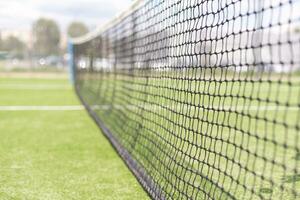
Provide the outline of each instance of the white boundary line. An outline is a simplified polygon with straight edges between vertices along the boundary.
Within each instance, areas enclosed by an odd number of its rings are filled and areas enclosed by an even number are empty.
[[[76,106],[0,106],[0,111],[80,111],[85,109],[84,106],[78,105],[79,106],[74,105]]]
[[[72,87],[67,85],[59,84],[36,84],[38,85],[30,84],[24,84],[26,85],[20,84],[0,84],[0,89],[20,90],[64,90],[71,89]]]
[[[180,111],[188,111],[191,107],[194,111],[196,107],[199,111],[209,111],[214,110],[218,112],[225,111],[231,112],[238,111],[258,111],[256,112],[263,111],[300,111],[300,107],[293,106],[289,107],[281,106],[232,106],[209,106],[205,105],[204,107],[182,105],[174,106],[167,106],[163,105],[159,106],[155,105],[92,105],[91,108],[93,110],[109,110],[113,109],[118,110],[137,110],[142,109],[154,111],[157,110],[169,109],[175,111],[173,110]]]
[[[203,111],[208,110],[223,111],[235,112],[233,111],[258,111],[256,112],[263,111],[300,111],[300,107],[295,107],[273,106],[232,106],[214,107],[208,106],[210,107],[205,107],[201,108],[201,107],[196,108],[200,111],[203,110]],[[182,110],[187,111],[191,108],[188,106],[163,106],[143,105],[145,106],[139,105],[112,105],[92,105],[91,108],[93,110],[109,110],[113,109],[118,110],[138,110],[142,108],[146,110],[151,110],[153,111],[158,110],[162,110],[167,108],[171,110]],[[73,106],[0,106],[0,111],[76,111],[85,110],[84,106],[80,105],[75,105]],[[195,109],[195,107],[192,108]]]

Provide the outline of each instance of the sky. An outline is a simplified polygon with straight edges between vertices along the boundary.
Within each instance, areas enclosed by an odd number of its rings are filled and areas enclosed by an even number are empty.
[[[45,17],[55,19],[60,26],[63,32],[65,31],[67,26],[70,22],[75,20],[84,22],[91,28],[101,25],[129,6],[132,0],[0,0],[0,30],[5,31],[29,31],[33,22],[40,17]]]
[[[41,17],[53,18],[61,27],[62,33],[66,33],[66,28],[71,21],[81,21],[87,24],[91,30],[96,27],[102,25],[127,8],[131,4],[132,0],[0,0],[0,30],[3,36],[6,31],[7,35],[12,33],[24,40],[29,40],[31,27],[34,21]],[[293,16],[282,13],[289,13],[290,4],[286,3],[290,0],[264,0],[266,9],[271,5],[275,7],[272,10],[273,16],[278,15],[280,9],[283,16],[281,16],[283,20],[285,15],[297,19],[300,17],[299,12],[294,11]],[[293,2],[294,7],[299,8],[300,6],[300,1],[294,1]],[[248,12],[248,5],[245,6],[241,6],[243,12]],[[270,23],[270,18],[265,16],[264,18],[267,23]],[[214,1],[217,9],[219,1]],[[278,6],[279,2],[283,3],[283,6]],[[273,18],[275,23],[278,18],[274,17]],[[243,1],[243,3],[251,2],[248,0]],[[223,4],[229,1],[223,0]],[[252,2],[252,7],[256,4]],[[191,0],[196,2],[199,0]],[[256,0],[255,2],[261,1],[260,0]]]

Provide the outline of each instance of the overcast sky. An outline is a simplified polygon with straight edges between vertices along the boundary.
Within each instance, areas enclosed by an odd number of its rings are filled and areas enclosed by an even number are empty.
[[[124,10],[131,4],[132,0],[0,0],[0,30],[12,30],[21,32],[25,30],[29,31],[33,22],[40,17],[47,17],[56,20],[64,31],[69,23],[74,20],[84,22],[91,28],[101,25],[113,17],[120,12]],[[290,17],[290,5],[287,0],[266,0],[265,5],[266,9],[271,3],[274,7],[272,10],[273,16],[274,16],[281,11],[281,20],[283,20],[286,15],[286,20],[289,17],[294,20],[299,19],[300,15],[296,8]],[[296,1],[292,3],[294,7],[299,9],[300,5],[300,1]],[[242,2],[253,6],[256,5],[250,1],[246,0]],[[247,12],[249,6],[241,6],[243,11]],[[270,23],[270,18],[264,16],[266,23]],[[214,1],[217,7],[219,5],[218,1]],[[277,6],[281,2],[285,3],[281,6]],[[279,18],[273,17],[275,21]],[[270,14],[271,12],[266,12],[266,14]]]
[[[67,24],[74,20],[81,21],[85,22],[90,27],[103,24],[104,22],[113,17],[119,12],[127,8],[130,4],[132,0],[0,0],[0,30],[29,30],[33,21],[40,17],[46,17],[55,19],[59,24],[64,31],[67,25]]]

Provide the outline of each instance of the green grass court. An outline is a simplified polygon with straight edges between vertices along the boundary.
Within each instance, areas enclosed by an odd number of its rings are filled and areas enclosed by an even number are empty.
[[[13,199],[40,199],[44,200],[69,199],[148,199],[147,195],[114,150],[85,110],[59,110],[9,111],[0,110],[0,199],[8,200]],[[0,78],[0,106],[78,106],[80,103],[67,79],[40,79],[18,78]]]
[[[148,199],[147,195],[84,109],[66,110],[6,110],[0,109],[0,174],[0,199],[127,199]],[[297,109],[292,108],[287,117],[282,110],[261,110],[257,113],[249,109],[249,114],[254,114],[261,117],[274,117],[275,111],[278,122],[286,121],[289,132],[287,136],[279,123],[277,127],[277,133],[273,139],[268,133],[271,129],[272,123],[260,123],[255,127],[249,125],[250,121],[239,125],[240,129],[250,130],[259,133],[258,137],[250,135],[244,140],[237,133],[235,137],[229,137],[233,134],[225,128],[222,135],[214,135],[217,131],[215,127],[210,127],[209,121],[226,123],[235,127],[239,116],[235,115],[226,116],[225,113],[219,113],[219,119],[211,118],[213,113],[201,113],[200,118],[207,117],[208,123],[203,123],[200,130],[204,133],[209,129],[211,134],[209,139],[201,145],[206,148],[210,148],[210,143],[217,142],[214,151],[226,154],[228,158],[235,159],[235,147],[228,145],[226,151],[217,141],[221,139],[227,140],[233,144],[242,145],[251,152],[257,148],[257,153],[271,159],[274,152],[267,150],[275,147],[269,140],[274,140],[281,145],[277,147],[275,161],[279,163],[285,162],[290,164],[286,170],[287,174],[283,174],[283,169],[277,166],[273,168],[270,164],[263,166],[262,158],[258,159],[251,155],[241,153],[239,162],[250,170],[255,170],[258,175],[275,176],[276,187],[272,187],[266,182],[261,182],[253,189],[265,197],[295,199],[290,189],[295,188],[299,192],[300,176],[291,170],[300,160],[298,154],[292,148],[287,149],[283,148],[281,143],[285,143],[290,147],[295,147],[293,136],[298,133],[292,127],[297,124]],[[79,109],[81,105],[72,87],[66,78],[54,79],[20,78],[0,78],[0,107],[9,106],[15,107],[24,106],[59,106],[73,106]],[[260,99],[269,99],[269,106],[277,99],[281,104],[288,101],[290,105],[296,105],[298,101],[298,93],[300,85],[296,84],[289,92],[286,85],[281,86],[277,92],[277,88],[265,83],[259,85],[232,85],[232,95],[239,95],[239,87],[248,92],[243,95],[257,94]],[[249,173],[239,171],[240,166],[227,167],[220,164],[228,162],[221,156],[218,165],[221,169],[242,182],[247,180],[250,185],[255,181],[255,177]],[[193,90],[207,92],[201,97],[196,95],[185,98],[182,91],[182,101],[193,102],[199,101],[204,105],[219,106],[220,102],[212,102],[207,98],[207,94],[216,94],[217,90],[208,88],[204,85]],[[203,165],[202,173],[207,172],[213,181],[223,180],[225,189],[230,189],[230,182],[224,175],[211,172],[207,165]],[[155,90],[156,86],[162,83],[155,80],[149,80],[149,94],[168,94],[168,90]],[[188,169],[198,170],[198,165],[192,164],[180,154],[176,154],[175,159]],[[195,180],[199,187],[209,190],[219,191],[214,186],[213,182],[202,182],[199,175]],[[112,120],[118,120],[118,113],[114,113],[108,118],[104,119],[114,132],[120,133],[119,127],[109,124]],[[111,94],[108,80],[101,87],[108,88],[101,102],[108,105]],[[184,151],[188,149],[200,159],[204,159],[205,155],[197,153],[195,148],[183,143],[181,147]],[[142,131],[140,139],[142,143],[145,136],[154,138],[159,143],[159,138],[148,131]],[[167,131],[159,130],[159,133],[171,142],[175,140]],[[145,113],[144,118],[157,120],[157,123],[167,123],[149,113]],[[177,85],[177,89],[183,89],[194,88],[194,86],[180,81],[181,85]],[[83,86],[95,90],[93,94],[99,89],[95,81]],[[179,117],[170,113],[164,113],[171,120],[185,121]],[[258,148],[257,145],[265,146],[258,142],[257,138],[261,139],[268,138],[265,142],[267,149]],[[244,189],[238,186],[235,192],[236,197],[241,197]],[[164,144],[159,144],[171,155],[175,155],[169,147]],[[163,83],[175,91],[175,84],[168,82]],[[217,92],[225,92],[226,85],[215,85],[221,89]],[[148,98],[149,102],[163,102],[164,99],[158,99]],[[238,105],[243,103],[237,97],[234,103]],[[199,134],[195,140],[201,141],[201,137],[208,137]],[[143,90],[143,86],[135,88],[137,93]],[[285,191],[281,194],[279,186],[285,186]],[[221,104],[226,106],[230,100],[225,99]],[[101,115],[106,111],[102,109],[95,111]],[[153,125],[147,124],[148,130],[154,130]],[[123,104],[117,98],[115,104]],[[117,83],[116,88],[121,90],[121,86]],[[90,97],[91,105],[96,102]],[[213,165],[212,161],[208,159],[207,163]],[[126,125],[134,127],[134,124],[129,123]],[[138,145],[136,151],[142,151]],[[140,162],[147,162],[141,158]],[[138,83],[143,80],[134,80]],[[135,105],[140,102],[131,102]],[[181,91],[176,91],[179,96]],[[255,101],[252,106],[257,106]],[[193,137],[188,139],[193,142]],[[280,98],[276,99],[280,92]],[[165,183],[165,188],[169,184]]]
[[[155,177],[166,192],[179,199],[184,198],[178,191],[185,191],[191,195],[194,188],[184,183],[191,182],[203,190],[199,192],[198,197],[205,199],[205,194],[218,194],[222,197],[216,199],[230,199],[217,185],[221,185],[226,191],[230,191],[237,199],[260,199],[256,196],[252,196],[252,191],[266,199],[287,199],[294,200],[300,191],[299,154],[296,149],[299,145],[296,136],[299,132],[294,128],[298,125],[299,113],[298,107],[300,86],[298,78],[282,78],[283,82],[253,81],[219,81],[175,80],[159,77],[160,73],[154,73],[147,79],[138,74],[133,78],[122,75],[116,76],[110,73],[97,75],[81,73],[81,93],[89,105],[99,104],[109,105],[114,97],[114,104],[120,106],[109,113],[104,109],[95,109],[96,113],[100,116],[108,127],[133,154],[145,166],[152,164],[160,167],[159,171],[168,172],[168,181],[163,174],[156,174],[155,170],[150,170],[150,176]],[[143,128],[137,134],[135,130],[143,116],[145,121]],[[152,148],[155,153],[143,157],[144,152]],[[137,105],[143,105],[145,110],[141,116]],[[185,111],[194,118],[188,118],[182,115]],[[148,142],[150,137],[160,149]],[[176,163],[173,168],[168,168],[167,163]],[[273,185],[267,180],[263,180],[261,176],[273,180]],[[146,144],[132,146],[130,142],[134,140],[138,144]],[[178,174],[185,174],[179,182],[177,177]],[[163,109],[161,105],[170,106],[170,109]],[[128,119],[134,119],[125,124],[122,122]],[[199,160],[194,162],[188,155]],[[175,192],[172,183],[177,183]],[[179,77],[171,74],[164,73],[172,77]],[[206,78],[217,79],[211,75]],[[125,116],[122,120],[121,111]],[[239,182],[234,182],[230,177]],[[295,189],[297,194],[292,193]],[[133,97],[128,101],[128,97]]]

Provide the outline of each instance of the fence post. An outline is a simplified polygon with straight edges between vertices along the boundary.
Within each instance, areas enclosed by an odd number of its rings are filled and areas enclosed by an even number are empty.
[[[75,71],[76,73],[75,67],[74,52],[74,48],[72,42],[68,41],[68,47],[69,61],[68,66],[69,64],[69,79],[71,84],[74,85],[75,83]]]

